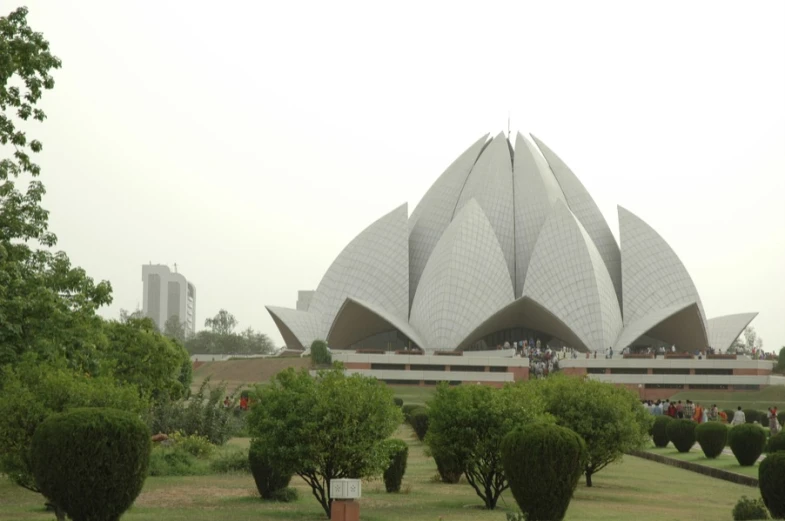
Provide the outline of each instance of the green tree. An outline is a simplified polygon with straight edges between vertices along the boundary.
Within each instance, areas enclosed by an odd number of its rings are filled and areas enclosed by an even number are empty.
[[[184,396],[190,382],[188,377],[182,377],[185,365],[190,366],[190,358],[186,350],[179,343],[156,332],[152,320],[146,319],[131,319],[125,323],[114,321],[106,322],[105,333],[108,340],[108,347],[104,353],[104,359],[107,367],[120,382],[134,385],[143,396],[150,396],[156,399],[166,397],[177,399]]]
[[[310,348],[311,357],[313,365],[328,365],[332,364],[332,356],[325,341],[321,340],[314,340],[311,345]]]
[[[185,330],[185,323],[180,321],[179,315],[173,315],[168,318],[164,326],[163,334],[168,337],[176,340],[181,343],[185,342],[186,335]]]
[[[27,25],[27,8],[19,8],[0,20],[0,152],[11,151],[11,157],[0,158],[0,365],[15,362],[27,351],[37,352],[49,359],[65,355],[72,367],[95,370],[93,355],[101,344],[100,319],[94,314],[97,308],[111,302],[111,287],[108,282],[94,283],[82,269],[72,266],[65,252],[54,253],[48,250],[56,245],[57,238],[48,228],[48,213],[40,204],[46,189],[38,178],[41,169],[32,159],[32,155],[42,151],[42,142],[28,137],[18,126],[34,121],[43,122],[47,115],[37,106],[45,90],[54,88],[53,70],[60,68],[61,61],[51,54],[47,40]],[[15,186],[20,179],[25,189]]]
[[[148,409],[149,403],[134,386],[118,384],[111,376],[95,377],[76,373],[63,363],[43,363],[35,354],[27,354],[14,366],[5,366],[2,370],[3,377],[0,381],[0,437],[0,473],[5,474],[12,482],[34,492],[39,492],[30,467],[29,452],[32,437],[38,425],[52,414],[80,407],[110,407],[142,414]]]
[[[359,478],[381,474],[389,464],[389,457],[383,441],[391,435],[402,421],[401,411],[394,403],[392,390],[377,380],[359,375],[346,376],[341,370],[323,371],[313,378],[306,371],[296,372],[291,368],[276,375],[269,385],[257,389],[257,398],[248,418],[248,429],[268,456],[291,470],[307,482],[329,519],[331,510],[329,481],[339,478]]]
[[[574,431],[583,438],[587,446],[588,458],[584,471],[587,486],[592,487],[592,476],[613,462],[620,461],[625,452],[643,447],[649,440],[649,431],[654,418],[641,406],[637,396],[626,389],[602,382],[566,376],[557,375],[551,378],[534,381],[529,383],[544,400],[547,412],[555,416],[558,424]]]
[[[433,455],[448,458],[452,461],[460,462],[468,482],[489,509],[494,509],[500,494],[509,487],[504,471],[501,456],[501,444],[505,436],[515,428],[537,421],[548,422],[554,421],[545,414],[545,403],[539,395],[529,392],[525,386],[507,386],[501,389],[480,385],[465,385],[451,387],[443,383],[439,385],[433,398],[429,403],[429,426],[425,441]]]
[[[225,309],[221,309],[214,317],[205,320],[205,327],[210,328],[212,332],[221,335],[231,335],[237,325],[237,321],[235,317]]]
[[[775,371],[781,373],[785,372],[785,346],[783,346],[779,352],[776,367],[775,366]]]
[[[254,331],[250,326],[241,333],[241,336],[246,347],[245,351],[252,354],[271,354],[275,352],[275,346],[267,335],[259,332]]]

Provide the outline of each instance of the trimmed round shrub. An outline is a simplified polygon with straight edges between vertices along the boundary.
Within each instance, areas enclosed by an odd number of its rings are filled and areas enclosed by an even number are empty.
[[[549,521],[561,521],[564,517],[586,462],[587,456],[586,446],[582,438],[572,430],[555,425],[538,423],[516,430],[504,437],[501,446],[501,459],[511,491],[519,507],[527,519]]]
[[[766,419],[766,415],[760,411],[751,409],[742,410],[744,411],[746,423],[750,424],[756,422],[762,424]]]
[[[726,445],[728,433],[728,427],[724,424],[716,422],[708,422],[697,425],[695,429],[695,436],[705,456],[711,459],[718,457],[722,452]]]
[[[670,440],[669,440],[666,429],[668,424],[674,420],[672,417],[663,415],[656,417],[652,427],[652,435],[653,441],[656,447],[663,448],[667,446]]]
[[[396,406],[401,407],[403,406],[403,399],[402,399],[398,397],[394,397],[394,402]]]
[[[727,409],[722,411],[727,415],[727,422],[730,423],[734,417],[735,411],[731,409]]]
[[[783,412],[779,412],[777,415],[778,420],[781,425],[785,423],[785,411],[781,411]]]
[[[409,423],[411,416],[413,412],[420,409],[424,409],[423,405],[413,404],[404,404],[401,408],[402,414],[403,412],[405,423]]]
[[[694,445],[696,441],[695,429],[697,424],[691,420],[685,419],[677,419],[668,423],[666,427],[666,431],[668,438],[674,445],[678,451],[684,453],[689,452]]]
[[[774,519],[785,518],[785,488],[782,483],[785,483],[785,453],[779,452],[768,456],[761,462],[758,473],[759,479],[759,486],[763,501]]]
[[[263,499],[277,500],[281,500],[276,493],[281,490],[287,488],[293,475],[292,471],[284,466],[279,462],[268,457],[264,450],[262,441],[258,439],[254,439],[251,443],[249,451],[249,464],[258,492]]]
[[[767,443],[766,450],[767,453],[772,453],[780,451],[785,451],[785,431],[784,431],[770,437]]]
[[[751,499],[743,495],[742,497],[735,506],[732,512],[734,521],[751,521],[764,520],[768,519],[768,514],[764,502],[760,499]]]
[[[410,423],[417,437],[421,441],[423,441],[427,433],[429,422],[429,418],[427,410],[423,409],[415,411],[410,419]]]
[[[66,513],[74,521],[116,521],[131,506],[141,491],[147,472],[151,449],[151,434],[149,428],[135,414],[114,409],[100,408],[85,408],[51,416],[38,426],[32,439],[30,455],[31,465],[36,482],[43,495]]]
[[[408,446],[404,441],[397,439],[391,439],[385,442],[389,444],[390,456],[390,464],[383,474],[385,486],[387,492],[399,492],[404,474],[406,469],[408,456]]]
[[[437,470],[442,482],[450,484],[458,484],[463,473],[463,465],[461,461],[449,456],[441,454],[435,454],[433,455],[437,468]]]
[[[754,465],[761,454],[766,444],[766,437],[764,429],[756,425],[750,424],[743,424],[731,428],[728,435],[730,447],[740,466],[749,466]]]

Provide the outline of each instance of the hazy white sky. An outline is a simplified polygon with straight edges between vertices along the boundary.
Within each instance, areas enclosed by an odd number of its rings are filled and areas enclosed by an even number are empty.
[[[115,301],[106,316],[141,305],[141,264],[174,262],[197,287],[197,324],[223,307],[235,314],[242,327],[253,326],[283,344],[264,304],[294,307],[297,289],[314,289],[336,255],[364,227],[407,200],[410,212],[447,165],[483,133],[505,131],[509,112],[513,131],[533,132],[565,160],[591,193],[618,238],[617,203],[642,217],[669,242],[692,274],[708,316],[759,310],[755,325],[767,351],[785,345],[785,5],[784,1],[524,2],[276,2],[72,1],[28,0],[30,25],[44,33],[64,65],[43,104],[50,118],[35,132],[45,145],[40,160],[48,193],[45,202],[62,248],[93,277],[112,281]],[[2,0],[4,14],[18,6],[16,1]]]

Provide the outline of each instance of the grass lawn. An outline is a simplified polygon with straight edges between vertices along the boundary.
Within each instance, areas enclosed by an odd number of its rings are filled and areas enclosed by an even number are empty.
[[[692,519],[730,520],[732,507],[742,495],[758,496],[754,489],[633,457],[626,457],[622,463],[608,467],[594,477],[595,486],[589,489],[581,482],[567,514],[567,521],[600,520],[670,521]],[[297,502],[288,504],[263,502],[257,496],[252,477],[247,474],[149,478],[134,507],[123,517],[124,521],[238,521],[292,520],[313,521],[326,519],[307,487],[297,478],[292,483],[301,496]],[[424,456],[422,444],[416,440],[408,427],[401,427],[397,435],[410,443],[410,458],[401,494],[387,494],[381,481],[364,482],[361,504],[361,519],[368,521],[393,521],[416,520],[438,521],[505,520],[505,512],[518,509],[509,493],[505,493],[496,511],[483,511],[481,501],[468,484],[449,485],[434,482],[435,466],[432,460]],[[41,497],[0,480],[0,521],[51,521],[55,516],[43,511]],[[230,441],[235,446],[247,446],[247,438]]]
[[[710,391],[684,391],[672,396],[671,400],[690,400],[704,404],[717,404],[718,408],[735,410],[739,405],[744,409],[753,409],[765,412],[769,407],[775,406],[779,409],[785,410],[785,386],[771,386],[758,391],[738,391],[732,392]]]
[[[403,399],[404,404],[417,404],[424,405],[426,401],[430,399],[435,392],[436,386],[397,385],[390,385],[394,392],[396,397]]]
[[[700,447],[696,445],[689,453],[680,453],[674,447],[669,445],[668,447],[662,448],[651,447],[646,451],[656,454],[667,457],[720,469],[757,478],[758,476],[758,463],[752,466],[746,467],[740,466],[733,455],[723,454],[714,459],[710,459],[705,457]]]

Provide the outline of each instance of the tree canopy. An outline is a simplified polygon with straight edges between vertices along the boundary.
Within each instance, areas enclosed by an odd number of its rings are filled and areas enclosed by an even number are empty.
[[[275,346],[268,336],[249,327],[239,333],[234,332],[238,322],[234,315],[222,308],[214,317],[206,319],[205,324],[210,330],[199,331],[196,335],[185,340],[185,347],[190,354],[271,354],[275,352]]]
[[[544,401],[546,411],[555,417],[558,425],[569,428],[581,436],[586,443],[588,457],[584,470],[587,486],[592,486],[592,475],[604,468],[609,464],[620,460],[625,452],[642,447],[649,439],[649,430],[654,418],[641,405],[636,395],[626,389],[602,382],[561,375],[556,375],[546,379],[533,381],[528,383]]]
[[[347,376],[340,370],[321,371],[316,377],[311,377],[307,371],[296,372],[291,368],[276,375],[269,385],[257,389],[256,399],[248,419],[248,427],[258,445],[274,460],[291,469],[307,483],[329,518],[331,502],[329,484],[333,478],[359,478],[381,474],[390,460],[384,440],[393,433],[402,420],[402,414],[394,403],[392,389],[375,379],[357,375]]]

